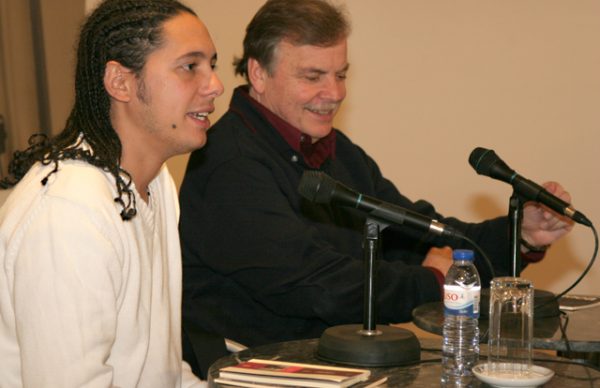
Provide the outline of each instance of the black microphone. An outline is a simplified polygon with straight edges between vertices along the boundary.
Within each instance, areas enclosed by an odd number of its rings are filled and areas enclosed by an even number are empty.
[[[469,162],[478,174],[483,175],[506,182],[513,186],[514,191],[526,200],[532,200],[540,203],[555,211],[568,217],[581,224],[588,226],[592,225],[590,220],[580,212],[576,210],[569,204],[549,192],[541,186],[519,175],[497,156],[493,150],[477,147],[471,153],[469,157]]]
[[[353,207],[366,212],[371,216],[379,220],[386,222],[400,225],[404,224],[428,232],[440,235],[462,238],[462,234],[454,229],[435,220],[410,210],[364,195],[353,190],[322,172],[309,170],[304,172],[299,183],[298,192],[305,198],[313,202],[325,204],[330,202]]]

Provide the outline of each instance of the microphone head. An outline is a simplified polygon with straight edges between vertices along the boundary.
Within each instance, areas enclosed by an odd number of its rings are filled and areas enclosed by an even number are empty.
[[[335,189],[336,181],[323,172],[317,171],[309,171],[304,171],[299,184],[298,191],[301,196],[313,202],[320,203],[328,203],[331,201],[332,195]]]
[[[471,153],[469,157],[469,163],[478,174],[483,175],[489,176],[490,169],[492,164],[499,159],[495,152],[491,150],[480,147],[476,147]]]
[[[496,153],[492,150],[487,149],[480,147],[476,147],[471,153],[469,157],[469,163],[475,170],[478,174],[501,180],[511,184],[516,174],[514,170],[510,169],[506,163],[500,159]]]

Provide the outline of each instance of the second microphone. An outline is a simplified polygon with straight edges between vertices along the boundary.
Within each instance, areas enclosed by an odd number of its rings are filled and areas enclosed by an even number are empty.
[[[436,220],[410,210],[357,192],[320,171],[304,171],[299,184],[298,191],[303,197],[313,202],[322,204],[331,203],[355,208],[368,213],[372,218],[392,224],[404,225],[435,234],[453,237],[463,237],[459,232],[447,225],[443,224]]]

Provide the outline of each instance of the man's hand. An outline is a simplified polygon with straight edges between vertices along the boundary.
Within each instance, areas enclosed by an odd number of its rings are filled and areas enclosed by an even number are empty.
[[[422,266],[428,267],[432,267],[440,271],[445,277],[448,271],[452,264],[452,248],[446,246],[441,248],[433,247],[429,250],[423,262],[422,261]]]
[[[521,236],[530,246],[541,247],[548,246],[569,232],[573,227],[573,221],[567,217],[558,214],[544,206],[538,203],[532,201],[525,203],[523,211],[523,220],[521,226]],[[571,203],[571,197],[567,191],[559,184],[555,182],[548,182],[543,184],[544,188],[567,203]]]

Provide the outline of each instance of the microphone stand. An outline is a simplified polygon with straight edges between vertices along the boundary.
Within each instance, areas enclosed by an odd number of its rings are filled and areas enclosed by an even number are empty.
[[[523,202],[520,196],[514,191],[509,200],[509,220],[510,234],[509,238],[511,261],[510,276],[519,278],[522,265],[520,249],[521,245],[520,241],[521,237],[521,228],[523,213]]]
[[[378,335],[382,332],[377,331],[375,318],[376,314],[376,308],[374,298],[374,293],[376,281],[376,276],[375,269],[378,262],[376,263],[379,253],[380,227],[378,223],[367,220],[365,224],[364,243],[364,265],[365,275],[363,325],[363,330],[359,333],[366,335]]]
[[[350,324],[331,327],[325,330],[319,341],[317,352],[319,358],[329,361],[345,364],[371,367],[405,365],[418,362],[420,358],[420,344],[414,333],[408,330],[387,325],[376,326],[376,270],[380,254],[380,232],[389,225],[376,219],[368,217],[365,223],[363,240],[364,256],[364,302],[363,325]]]
[[[519,277],[522,268],[521,245],[521,227],[523,215],[523,208],[524,198],[513,191],[509,201],[510,250],[511,260],[510,276]],[[534,311],[536,318],[556,317],[560,315],[559,304],[552,292],[534,288]]]

